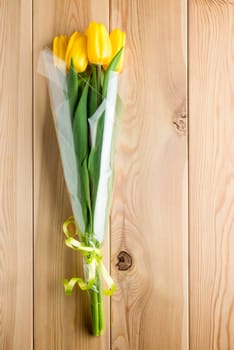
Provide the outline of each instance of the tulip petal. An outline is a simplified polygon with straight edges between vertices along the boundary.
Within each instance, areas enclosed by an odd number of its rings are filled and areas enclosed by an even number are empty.
[[[55,37],[53,41],[53,46],[54,62],[55,66],[61,67],[60,66],[61,63],[60,60],[65,60],[65,54],[67,46],[68,40],[67,36],[63,35],[61,35],[56,37]]]
[[[87,51],[89,62],[92,64],[101,65],[106,64],[109,60],[111,56],[112,49],[111,48],[111,42],[106,28],[103,24],[99,24],[94,22],[91,22],[86,32],[87,34],[88,41],[87,46]]]

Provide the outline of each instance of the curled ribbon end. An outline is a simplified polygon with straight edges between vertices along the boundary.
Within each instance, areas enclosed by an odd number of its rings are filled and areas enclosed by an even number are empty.
[[[69,283],[67,279],[65,279],[63,280],[64,290],[65,294],[68,296],[72,295],[72,289],[69,288]]]
[[[104,289],[103,294],[107,296],[111,296],[115,293],[116,289],[117,289],[115,284],[114,284],[108,289]]]

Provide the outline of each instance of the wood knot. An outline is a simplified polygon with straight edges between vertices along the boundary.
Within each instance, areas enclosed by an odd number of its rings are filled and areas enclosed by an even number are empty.
[[[132,257],[125,251],[121,251],[118,255],[118,264],[117,262],[116,267],[117,265],[119,270],[124,271],[129,270],[132,265]]]
[[[173,124],[177,132],[182,135],[185,135],[187,130],[187,117],[185,112],[181,112],[183,113],[176,113],[173,118]]]
[[[181,102],[181,103],[178,107],[174,112],[172,119],[173,124],[175,129],[178,134],[182,135],[186,135],[187,129],[187,115],[186,111],[187,111],[186,99],[184,98]]]

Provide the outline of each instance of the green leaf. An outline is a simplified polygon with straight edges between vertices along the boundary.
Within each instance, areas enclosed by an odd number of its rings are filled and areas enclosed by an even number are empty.
[[[103,96],[106,97],[107,93],[107,91],[108,83],[111,71],[113,71],[115,70],[117,66],[123,50],[124,48],[122,47],[113,58],[106,71],[104,76],[103,87]]]
[[[78,154],[80,163],[81,164],[84,160],[88,153],[88,129],[87,108],[87,101],[89,85],[89,78],[86,82],[75,113],[74,121],[73,126],[74,140],[76,152]]]
[[[92,218],[91,205],[90,192],[89,177],[87,165],[87,162],[89,150],[88,123],[87,114],[87,104],[89,85],[89,79],[87,79],[80,99],[76,110],[74,119],[73,128],[73,133],[78,169],[80,174],[81,182],[83,193],[82,206],[83,214],[85,222],[86,230],[92,231]]]
[[[102,142],[103,138],[104,120],[105,114],[104,112],[98,121],[96,139],[96,143],[92,149],[91,150],[88,161],[88,168],[90,176],[91,184],[92,206],[92,211],[94,212],[96,198],[98,186],[100,171],[101,154],[102,150]]]
[[[97,84],[97,80],[96,67],[92,65],[92,73],[90,82],[89,97],[89,103],[88,105],[89,112],[88,114],[90,118],[93,114],[94,114],[97,109],[98,105],[98,97]]]
[[[83,187],[86,201],[87,207],[87,226],[86,231],[90,233],[94,232],[93,231],[93,221],[91,205],[90,189],[90,185],[88,167],[88,155],[84,160],[81,166],[82,182]]]
[[[70,69],[67,75],[67,91],[69,102],[70,107],[71,119],[73,122],[75,109],[76,108],[78,100],[78,94],[80,81],[79,81],[77,72],[73,62],[73,59],[71,59],[71,64]]]

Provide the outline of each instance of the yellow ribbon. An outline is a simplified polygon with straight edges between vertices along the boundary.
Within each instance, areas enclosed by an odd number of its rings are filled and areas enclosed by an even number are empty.
[[[76,227],[74,218],[71,216],[64,222],[63,227],[63,231],[66,237],[65,244],[70,248],[76,251],[78,251],[83,255],[87,268],[87,283],[82,278],[78,277],[74,277],[69,280],[65,279],[63,280],[65,292],[65,294],[70,295],[72,294],[72,291],[75,285],[78,284],[81,290],[95,290],[96,274],[96,269],[106,282],[108,289],[103,289],[103,294],[111,296],[117,288],[113,280],[103,264],[102,259],[103,257],[102,250],[93,246],[87,246],[83,243],[77,240],[72,237],[72,233],[69,229],[70,224]],[[77,228],[74,235],[78,235]]]

